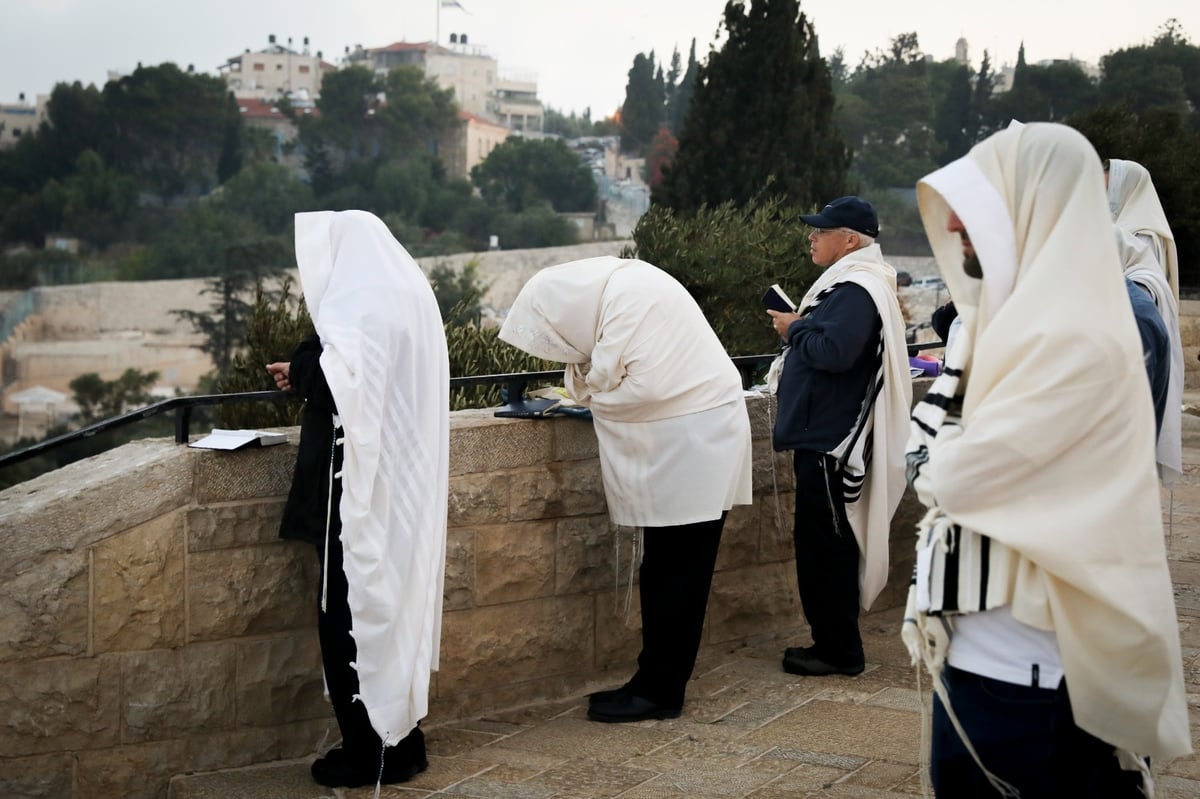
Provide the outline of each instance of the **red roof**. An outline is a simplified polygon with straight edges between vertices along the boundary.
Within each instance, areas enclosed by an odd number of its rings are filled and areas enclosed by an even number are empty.
[[[248,118],[280,118],[283,116],[275,105],[267,101],[254,98],[237,98],[236,102],[242,115]]]

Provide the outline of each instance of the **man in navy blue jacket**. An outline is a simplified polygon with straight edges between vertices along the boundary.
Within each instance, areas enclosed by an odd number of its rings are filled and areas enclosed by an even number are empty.
[[[776,330],[789,346],[777,386],[778,412],[773,434],[774,450],[793,450],[796,487],[794,541],[798,586],[804,613],[811,627],[813,646],[787,648],[783,663],[784,670],[799,675],[859,674],[866,665],[858,623],[860,603],[860,547],[846,513],[845,461],[870,420],[883,358],[882,318],[873,297],[862,282],[879,281],[879,293],[895,292],[894,273],[883,261],[874,240],[879,231],[876,213],[869,203],[857,197],[843,197],[828,204],[821,213],[800,217],[815,228],[810,238],[813,263],[825,267],[837,266],[810,290],[798,314],[770,312]],[[858,260],[864,264],[855,277],[829,278]]]

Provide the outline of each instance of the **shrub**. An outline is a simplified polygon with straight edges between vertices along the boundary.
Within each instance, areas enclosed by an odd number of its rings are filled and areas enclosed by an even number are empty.
[[[622,257],[636,257],[667,271],[689,290],[731,356],[768,353],[778,349],[780,343],[759,300],[768,287],[777,282],[797,303],[822,270],[812,264],[809,255],[808,228],[798,217],[805,210],[783,204],[782,198],[757,199],[739,209],[728,203],[715,207],[702,206],[694,215],[685,215],[660,205],[653,205],[636,226],[633,237],[636,246],[623,250]]]

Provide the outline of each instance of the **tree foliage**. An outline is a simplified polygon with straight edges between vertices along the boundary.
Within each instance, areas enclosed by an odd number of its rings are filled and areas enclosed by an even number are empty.
[[[798,218],[802,210],[776,196],[767,199],[755,198],[740,207],[731,202],[701,208],[693,213],[681,213],[662,205],[653,205],[634,228],[634,246],[622,255],[640,258],[668,272],[689,290],[731,356],[757,354],[776,350],[780,344],[761,307],[760,299],[765,288],[775,283],[781,284],[792,298],[800,298],[822,270],[812,264],[809,254],[808,227]]]
[[[1188,124],[1186,116],[1176,110],[1153,109],[1138,113],[1127,108],[1107,106],[1069,119],[1069,123],[1086,136],[1102,158],[1120,158],[1139,162],[1149,170],[1176,242],[1180,260],[1180,280],[1183,285],[1200,287],[1200,185],[1195,178],[1200,172],[1200,131]]]
[[[855,151],[853,172],[867,185],[873,187],[910,185],[934,167],[934,106],[926,60],[920,48],[917,33],[904,33],[893,39],[888,50],[867,55],[847,83],[842,99],[840,125],[848,145]]]
[[[590,210],[596,206],[596,186],[590,170],[562,140],[538,140],[513,137],[496,146],[483,161],[471,170],[472,180],[486,201],[502,204],[511,212],[520,212],[541,202],[547,202],[558,212],[574,212]]]
[[[828,67],[818,51],[815,30],[800,9],[798,0],[755,0],[727,3],[722,24],[727,35],[722,48],[711,53],[699,72],[674,163],[653,195],[653,202],[684,213],[728,202],[744,206],[768,185],[794,204],[808,209],[844,193],[849,156],[834,123],[834,97]]]

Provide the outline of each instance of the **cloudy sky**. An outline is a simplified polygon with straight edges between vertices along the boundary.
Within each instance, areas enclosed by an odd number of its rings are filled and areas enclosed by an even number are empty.
[[[290,36],[297,51],[307,35],[311,50],[336,63],[348,45],[381,46],[397,41],[448,40],[450,32],[464,33],[499,61],[502,74],[536,77],[542,101],[563,111],[592,109],[593,118],[609,114],[622,102],[628,70],[636,53],[653,50],[665,63],[676,46],[684,58],[694,37],[701,60],[714,40],[726,0],[457,0],[466,10],[439,9],[439,0],[41,0],[0,0],[0,102],[15,102],[21,92],[31,99],[63,80],[102,84],[109,73],[167,61],[213,73],[228,57],[265,47],[271,33],[283,44]],[[1142,0],[1135,4],[1113,0],[920,0],[916,3],[876,0],[802,0],[802,7],[816,27],[823,54],[844,46],[849,64],[856,65],[863,52],[883,48],[898,34],[915,30],[924,51],[939,59],[951,57],[958,37],[967,38],[973,65],[988,48],[994,63],[1014,62],[1018,45],[1023,39],[1028,61],[1071,56],[1094,62],[1113,49],[1148,42],[1165,19],[1176,17],[1191,40],[1200,43],[1200,3],[1193,0]]]

